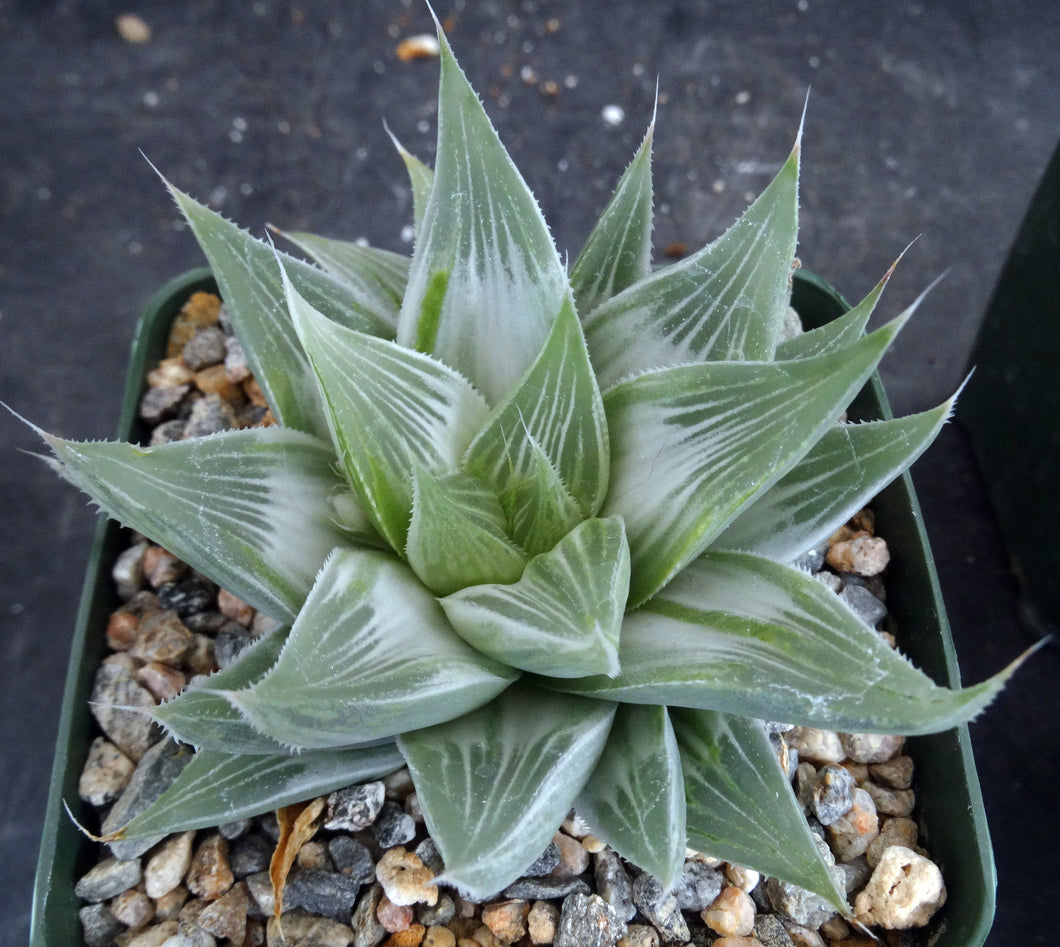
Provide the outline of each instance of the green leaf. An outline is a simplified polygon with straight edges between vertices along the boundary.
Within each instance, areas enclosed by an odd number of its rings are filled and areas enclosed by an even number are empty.
[[[308,362],[289,318],[277,257],[298,290],[317,310],[345,325],[374,335],[393,337],[392,327],[361,306],[347,285],[316,267],[277,251],[166,182],[167,186],[187,219],[213,271],[233,325],[245,351],[250,366],[278,420],[286,426],[323,436],[326,432],[322,405]]]
[[[421,231],[422,223],[428,201],[433,187],[434,173],[431,168],[405,149],[394,135],[390,133],[391,139],[406,167],[413,194],[414,214],[414,226],[417,233]]]
[[[940,687],[909,663],[852,613],[832,591],[802,571],[749,554],[711,552],[690,565],[659,596],[624,620],[619,656],[622,670],[616,678],[597,676],[569,682],[550,681],[550,686],[611,700],[710,709],[840,731],[916,734],[937,732],[971,719],[988,705],[1015,669],[1013,665],[981,684],[957,690]]]
[[[285,747],[261,733],[248,722],[224,696],[223,691],[244,689],[257,681],[274,665],[289,634],[289,628],[280,628],[255,642],[226,667],[208,676],[195,680],[178,696],[160,705],[153,711],[152,716],[177,740],[200,748],[207,747],[235,754],[278,754],[287,752]]]
[[[827,432],[798,465],[759,498],[726,529],[711,546],[715,549],[729,549],[755,553],[779,561],[792,561],[823,541],[912,464],[933,441],[952,412],[953,398],[938,408],[900,419],[853,424],[841,424]]]
[[[519,675],[473,650],[451,629],[440,606],[408,568],[386,552],[340,549],[327,560],[275,666],[251,688],[223,692],[254,726],[285,746],[317,748],[350,746],[391,737],[399,733],[456,717],[487,703]]]
[[[415,472],[412,516],[408,534],[407,555],[409,565],[425,585],[437,595],[445,595],[467,586],[493,582],[508,583],[518,581],[527,559],[505,534],[506,516],[498,498],[478,479],[462,473],[436,479],[421,468]]]
[[[728,714],[671,708],[671,718],[680,750],[684,775],[689,847],[725,861],[744,866],[819,894],[844,914],[850,914],[844,894],[821,854],[760,722]]]
[[[583,319],[597,306],[651,274],[652,191],[651,152],[654,124],[654,118],[633,160],[620,179],[612,197],[571,269],[570,280],[578,313]]]
[[[394,743],[365,748],[308,751],[294,755],[288,753],[249,756],[215,750],[199,750],[170,787],[154,802],[117,832],[119,838],[137,838],[208,827],[255,816],[365,781],[380,778],[402,767],[403,760]]]
[[[336,459],[330,446],[315,437],[291,429],[272,427],[238,430],[146,448],[120,442],[73,442],[40,432],[57,456],[61,475],[91,496],[110,516],[151,538],[235,595],[280,621],[293,621],[324,559],[335,546],[346,544],[352,539],[329,519],[327,502],[330,494],[345,484],[332,468]]]
[[[485,402],[466,380],[439,361],[394,343],[351,330],[323,317],[287,283],[293,320],[317,375],[326,404],[329,428],[350,482],[375,527],[397,553],[404,554],[412,502],[412,473],[418,466],[437,476],[456,472],[466,448],[488,413]]]
[[[392,338],[396,332],[398,314],[408,279],[409,259],[402,255],[360,243],[328,238],[304,232],[288,232],[273,228],[280,234],[312,258],[327,272],[347,285],[359,305],[388,327],[387,337]]]
[[[492,405],[499,401],[523,374],[544,343],[568,291],[565,271],[535,200],[502,145],[473,89],[462,73],[443,34],[439,31],[441,70],[438,124],[438,147],[433,187],[418,234],[398,330],[398,340],[409,347],[420,346],[469,378]]]
[[[594,832],[627,860],[657,876],[668,889],[680,873],[685,859],[686,839],[686,808],[681,761],[675,736],[665,707],[622,704],[618,708],[605,748],[598,764],[576,804],[576,808]]]
[[[408,764],[427,825],[447,868],[439,881],[455,886],[477,900],[484,900],[514,881],[543,852],[591,773],[603,749],[615,708],[613,704],[547,693],[520,682],[487,705],[452,722],[401,735],[398,744]]]
[[[607,490],[609,467],[609,443],[604,408],[572,301],[567,298],[542,349],[517,386],[492,412],[468,449],[463,468],[492,485],[502,497],[511,491],[512,484],[529,480],[539,463],[535,457],[536,447],[542,450],[584,518],[597,514]]]
[[[717,240],[681,262],[665,267],[594,309],[584,320],[586,337],[601,387],[605,390],[626,377],[648,369],[720,360],[768,360],[774,356],[790,294],[789,280],[796,245],[799,150],[798,142],[777,176],[737,222]]]
[[[629,555],[622,522],[617,519],[589,519],[575,528],[550,551],[533,558],[515,584],[485,584],[462,589],[440,601],[455,631],[479,651],[524,671],[565,678],[598,673],[613,674],[618,672],[617,649],[629,578]]]
[[[811,359],[774,363],[709,363],[650,372],[619,385],[603,398],[613,441],[611,489],[604,507],[605,514],[624,516],[633,559],[630,607],[638,606],[663,587],[686,564],[701,553],[750,502],[795,466],[835,421],[875,367],[900,326],[895,321],[844,350]]]

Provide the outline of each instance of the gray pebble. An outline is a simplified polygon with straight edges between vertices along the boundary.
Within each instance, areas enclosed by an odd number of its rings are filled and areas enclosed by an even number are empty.
[[[858,617],[870,627],[874,627],[887,616],[887,607],[866,588],[855,584],[847,583],[839,594],[840,599],[845,602]]]
[[[235,877],[240,879],[267,870],[275,847],[269,840],[258,834],[248,834],[236,839],[230,849],[229,862],[230,869]]]
[[[597,891],[604,900],[613,907],[619,916],[626,921],[631,920],[636,912],[632,895],[632,882],[619,856],[610,848],[605,848],[595,855],[594,873]]]
[[[542,853],[524,872],[524,877],[543,877],[550,874],[560,863],[560,850],[554,841],[550,841],[548,845]]]
[[[142,869],[139,859],[121,860],[111,857],[98,863],[79,879],[75,887],[75,894],[84,901],[96,903],[115,897],[138,884],[142,876]]]
[[[378,947],[386,937],[387,933],[377,918],[376,910],[383,895],[382,885],[376,884],[368,888],[358,901],[350,919],[350,925],[353,931],[353,947]]]
[[[284,909],[300,907],[312,913],[328,917],[341,923],[348,923],[362,885],[360,880],[345,874],[312,868],[314,869],[296,869],[288,876],[284,897]]]
[[[854,777],[848,770],[839,765],[825,765],[817,774],[812,793],[812,805],[814,813],[821,824],[826,826],[834,824],[852,808],[855,785]]]
[[[681,910],[699,912],[708,907],[720,893],[724,880],[722,873],[717,869],[709,866],[700,861],[690,860],[685,863],[684,867],[673,888],[673,893]]]
[[[776,915],[762,914],[756,916],[754,924],[754,937],[765,947],[794,947],[794,942],[782,922]]]
[[[444,891],[440,891],[436,903],[431,905],[421,903],[416,905],[415,909],[418,922],[426,927],[437,925],[442,926],[446,925],[455,917],[456,909],[454,899]]]
[[[332,830],[358,831],[373,824],[382,809],[385,795],[385,786],[380,780],[354,786],[331,793],[327,800],[327,819],[323,827]]]
[[[414,853],[420,858],[422,863],[436,875],[440,875],[444,870],[444,862],[436,844],[433,839],[428,836],[415,848]]]
[[[633,882],[633,902],[641,912],[659,931],[665,941],[685,941],[690,937],[688,926],[682,914],[674,894],[665,892],[659,879],[646,871]]]
[[[248,647],[256,640],[249,632],[237,623],[232,621],[227,621],[223,627],[216,634],[214,641],[214,651],[215,659],[219,668],[224,668],[230,664]]]
[[[416,831],[415,821],[403,809],[398,803],[389,801],[384,804],[371,828],[371,832],[377,844],[383,849],[387,849],[407,843],[415,837]]]
[[[116,936],[124,931],[125,927],[116,919],[105,903],[96,903],[80,908],[79,916],[82,926],[84,947],[112,947]]]
[[[195,371],[224,361],[226,354],[225,337],[223,331],[219,327],[211,325],[199,329],[196,333],[184,346],[182,352],[183,359],[188,368]]]
[[[158,588],[156,594],[162,608],[176,611],[181,619],[211,608],[216,603],[216,589],[210,582],[197,576],[192,576],[182,580],[166,583]]]
[[[216,635],[230,620],[220,612],[212,609],[191,614],[183,619],[185,625],[190,631],[207,635]]]
[[[186,421],[182,419],[171,419],[155,426],[152,431],[148,446],[159,446],[163,444],[175,442],[183,439],[186,426]]]
[[[175,413],[181,402],[190,390],[190,386],[186,384],[178,386],[150,387],[144,394],[140,403],[140,417],[149,424],[157,424]]]
[[[236,420],[232,407],[215,393],[211,393],[195,402],[188,417],[184,433],[185,439],[203,436],[227,430],[235,426]]]
[[[372,854],[365,845],[346,835],[333,837],[328,843],[328,851],[337,871],[356,880],[361,884],[369,883],[375,879],[375,864]]]
[[[158,947],[216,947],[217,941],[213,935],[191,922],[179,922],[178,931],[161,943]]]
[[[224,823],[218,826],[218,830],[228,841],[233,841],[245,835],[253,825],[253,820],[246,818]]]
[[[503,897],[507,899],[542,900],[565,897],[574,894],[590,894],[591,890],[586,881],[580,878],[554,878],[546,876],[533,878],[529,877],[521,878],[504,889]]]
[[[627,933],[627,924],[610,905],[597,895],[587,895],[574,893],[564,899],[554,941],[554,947],[612,947]]]
[[[116,662],[101,665],[96,672],[91,699],[90,709],[100,727],[109,739],[128,757],[135,762],[141,760],[150,747],[161,737],[161,731],[146,712],[119,709],[124,707],[141,708],[146,711],[155,707],[156,701],[149,691],[137,682],[128,668]]]

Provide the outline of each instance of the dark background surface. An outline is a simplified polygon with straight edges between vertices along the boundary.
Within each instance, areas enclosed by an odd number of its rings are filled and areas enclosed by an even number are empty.
[[[661,93],[655,155],[657,255],[676,242],[695,248],[717,235],[767,182],[788,154],[810,88],[804,142],[800,258],[852,299],[866,293],[906,244],[919,235],[882,301],[882,316],[894,315],[944,270],[949,272],[904,331],[882,371],[898,413],[934,406],[959,386],[995,280],[1041,172],[1060,135],[1060,10],[1054,0],[888,3],[843,0],[571,3],[436,1],[458,56],[542,205],[560,249],[575,254],[651,118],[657,76]],[[431,28],[425,6],[416,2],[258,2],[22,3],[0,0],[0,398],[57,435],[91,438],[110,436],[116,423],[128,345],[140,308],[161,283],[202,258],[140,150],[177,185],[260,233],[266,222],[408,250],[401,228],[411,220],[411,196],[382,122],[426,161],[433,152],[436,62],[400,62],[393,51],[399,39]],[[34,436],[6,414],[0,420],[0,643],[0,945],[23,945],[70,631],[94,520],[82,497],[16,448],[38,450]],[[972,731],[998,862],[999,902],[992,946],[1051,942],[1058,883],[1056,647],[1040,652]],[[1016,589],[984,489],[960,426],[951,426],[914,470],[966,681],[982,680],[1036,639],[1016,618]],[[113,18],[128,8],[138,12],[154,31],[150,43],[135,46],[118,37]],[[617,127],[601,120],[607,104],[625,109]]]

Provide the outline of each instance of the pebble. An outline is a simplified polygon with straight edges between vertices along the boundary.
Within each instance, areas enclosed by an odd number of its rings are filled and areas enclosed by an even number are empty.
[[[681,911],[700,912],[707,908],[720,895],[723,885],[723,877],[721,871],[698,861],[690,860],[685,862],[683,869],[674,886],[673,893]]]
[[[148,547],[147,542],[140,542],[132,545],[123,550],[117,557],[111,571],[111,575],[118,597],[123,601],[128,601],[142,589],[145,581],[143,564],[145,551]]]
[[[671,941],[687,940],[691,934],[673,893],[665,891],[659,879],[647,871],[636,878],[633,884],[633,902],[641,912],[660,932],[664,940]]]
[[[407,929],[414,919],[414,913],[410,906],[404,905],[397,905],[390,901],[384,893],[380,898],[375,911],[376,918],[387,932],[395,932]]]
[[[144,553],[143,562],[144,575],[151,588],[156,589],[166,583],[176,581],[183,577],[187,571],[187,566],[175,556],[160,546],[150,544]]]
[[[227,353],[226,348],[224,331],[216,325],[209,325],[201,328],[186,342],[182,350],[182,358],[184,363],[193,373],[208,366],[223,362]]]
[[[751,934],[754,928],[755,910],[754,904],[748,894],[733,886],[724,887],[715,900],[705,909],[701,911],[701,917],[705,924],[719,935],[736,935],[745,936]]]
[[[417,923],[413,923],[408,929],[393,934],[384,942],[383,947],[420,947],[424,939],[426,932],[425,927]]]
[[[753,929],[754,937],[765,947],[795,947],[793,940],[783,922],[775,915],[764,914],[755,918]]]
[[[576,894],[588,895],[592,892],[589,886],[582,878],[563,879],[559,878],[546,877],[536,878],[526,877],[518,880],[503,890],[503,897],[511,899],[554,899],[563,898]]]
[[[331,793],[327,798],[327,813],[323,828],[331,830],[341,830],[358,831],[372,825],[382,810],[385,796],[385,787],[383,782],[375,781],[354,786]]]
[[[169,939],[177,936],[179,928],[179,920],[173,919],[147,928],[131,937],[123,947],[159,947]]]
[[[192,845],[195,831],[187,831],[183,833],[171,835],[160,844],[156,852],[149,858],[144,874],[146,893],[153,898],[159,898],[178,887],[181,883],[191,864]]]
[[[156,701],[162,702],[177,696],[187,683],[187,676],[176,668],[156,661],[150,661],[135,672],[135,679],[149,690]]]
[[[225,668],[231,663],[256,640],[254,635],[236,622],[228,621],[217,633],[214,639],[214,660],[219,668]]]
[[[873,781],[878,785],[893,789],[909,789],[912,785],[914,767],[912,758],[906,755],[897,755],[886,761],[869,765],[869,774]]]
[[[163,610],[143,617],[140,622],[139,633],[135,642],[130,650],[132,656],[146,662],[155,661],[179,668],[193,643],[192,634],[183,624],[175,611]]]
[[[306,869],[318,869],[333,872],[334,866],[329,856],[326,844],[319,840],[312,840],[303,844],[297,853],[296,864],[300,867]]]
[[[555,947],[614,947],[617,941],[627,933],[627,926],[610,905],[597,895],[571,894],[564,899],[553,943]]]
[[[185,439],[205,436],[233,428],[237,423],[233,408],[215,392],[206,395],[194,403],[186,423],[183,435]]]
[[[543,877],[548,875],[560,864],[560,855],[558,847],[554,841],[550,841],[541,855],[530,864],[524,873],[524,877]]]
[[[231,842],[247,834],[254,824],[251,818],[243,818],[223,823],[218,826],[218,831],[227,839]]]
[[[285,908],[303,908],[307,911],[344,922],[349,920],[363,883],[351,876],[315,868],[296,868],[288,875],[284,898]]]
[[[946,901],[946,891],[940,871],[933,862],[911,850],[900,846],[892,846],[884,851],[865,889],[857,896],[854,907],[855,916],[860,922],[893,930],[924,926]]]
[[[233,335],[227,335],[224,340],[225,351],[224,366],[228,380],[233,383],[238,383],[243,381],[250,375],[250,371],[245,352],[239,340]]]
[[[415,851],[425,866],[429,867],[435,874],[441,874],[444,870],[444,863],[442,858],[433,839],[428,836],[416,847]]]
[[[768,878],[761,890],[765,901],[773,910],[799,925],[813,929],[818,928],[836,914],[835,909],[821,896],[776,878]],[[815,843],[838,886],[843,884],[843,874],[835,864],[835,859],[831,851],[823,840],[814,834]]]
[[[217,592],[215,587],[206,579],[196,576],[192,576],[183,580],[165,583],[157,589],[157,595],[161,608],[175,611],[181,619],[209,609],[215,604]]]
[[[175,414],[180,404],[191,389],[191,385],[184,385],[148,388],[141,399],[139,409],[140,417],[146,422],[153,425],[165,420]]]
[[[846,584],[839,593],[839,597],[854,613],[863,622],[870,627],[874,627],[886,617],[888,613],[886,605],[882,602],[866,588],[851,584]]]
[[[456,939],[454,934],[449,928],[442,926],[428,926],[422,943],[422,947],[456,947]]]
[[[121,709],[125,707],[141,708],[146,711],[155,707],[156,701],[149,691],[138,683],[128,668],[116,663],[104,663],[97,669],[91,696],[91,712],[105,735],[133,762],[140,761],[161,736],[161,732],[147,713]]]
[[[725,868],[725,874],[733,885],[750,894],[757,886],[761,878],[760,873],[754,870],[737,865],[727,864]]]
[[[108,900],[135,886],[140,882],[142,875],[141,865],[139,859],[121,860],[111,856],[97,864],[79,879],[75,887],[75,894],[83,900],[94,903]]]
[[[870,844],[879,834],[878,816],[872,798],[865,790],[858,788],[853,792],[853,803],[848,812],[827,827],[829,844],[838,861],[844,862],[849,861],[864,853]]]
[[[589,868],[589,854],[580,841],[562,832],[557,832],[553,838],[553,842],[556,846],[559,854],[559,862],[552,870],[552,876],[563,878],[571,878],[579,876]]]
[[[196,849],[192,857],[185,883],[190,892],[207,901],[217,899],[229,889],[235,880],[228,863],[229,843],[218,831],[206,837]]]
[[[355,907],[351,919],[351,926],[353,933],[353,947],[376,947],[382,942],[386,935],[386,930],[380,922],[376,913],[380,902],[383,897],[383,892],[380,885],[374,884],[362,894]]]
[[[636,912],[632,894],[632,882],[619,856],[611,848],[606,848],[596,854],[594,861],[594,875],[597,892],[607,903],[611,905],[622,919],[628,921],[632,919]]]
[[[328,841],[328,851],[336,870],[356,880],[363,885],[375,881],[375,860],[366,846],[347,835],[339,835]]]
[[[109,616],[105,633],[108,646],[115,651],[128,651],[135,642],[139,632],[139,617],[127,611],[117,610]]]
[[[660,947],[660,940],[658,932],[651,926],[640,924],[632,924],[628,926],[626,936],[618,940],[616,947]]]
[[[807,727],[794,727],[787,735],[787,743],[798,751],[801,759],[818,764],[839,763],[846,757],[838,734],[832,731]]]
[[[854,778],[849,771],[841,766],[830,764],[821,768],[816,777],[812,792],[812,809],[819,822],[826,826],[832,825],[852,808],[855,785]]]
[[[424,905],[417,907],[416,912],[417,919],[427,927],[446,925],[456,916],[456,906],[452,897],[443,891],[439,891],[437,902],[433,905]]]
[[[164,359],[146,376],[147,384],[151,387],[172,387],[190,383],[194,376],[193,371],[187,367],[181,358],[179,356]]]
[[[128,783],[136,765],[112,743],[102,737],[96,737],[90,746],[88,757],[79,779],[78,792],[81,799],[96,806],[104,806],[115,800]]]
[[[384,804],[370,830],[373,837],[380,848],[387,849],[402,845],[410,841],[415,837],[416,829],[414,821],[397,802],[388,801]]]
[[[896,845],[909,849],[915,850],[918,840],[918,826],[912,819],[905,817],[894,817],[886,819],[882,824],[879,836],[870,843],[865,853],[867,864],[874,869],[887,848]]]
[[[794,947],[827,947],[825,940],[818,931],[792,923],[789,923],[784,926]]]
[[[247,628],[251,626],[255,613],[255,609],[224,588],[217,591],[217,608],[225,617]]]
[[[874,576],[883,571],[889,561],[889,552],[885,540],[863,532],[831,544],[826,557],[828,564],[839,572],[850,573],[863,576]]]
[[[155,446],[175,442],[183,439],[186,422],[180,419],[171,419],[155,426],[152,430],[149,446]]]
[[[155,909],[155,921],[160,922],[178,918],[181,910],[190,895],[183,885],[178,886],[160,897],[154,899]]]
[[[560,912],[559,908],[547,901],[539,900],[533,903],[527,915],[527,925],[528,935],[533,945],[553,944],[560,917]]]
[[[112,947],[117,936],[125,930],[125,926],[114,917],[106,903],[100,902],[82,907],[79,911],[79,917],[82,927],[84,947]]]
[[[915,794],[911,789],[894,790],[885,788],[866,781],[860,785],[872,798],[877,812],[881,815],[897,817],[907,817],[912,813],[915,803]]]
[[[267,870],[271,859],[274,848],[273,844],[259,834],[248,834],[234,841],[230,848],[229,861],[230,870],[237,879],[241,879],[253,874]]]
[[[328,918],[315,917],[300,910],[294,910],[283,915],[282,921],[279,925],[274,918],[270,917],[267,926],[267,941],[269,945],[283,945],[283,947],[349,947],[353,939],[353,932],[349,926]]]
[[[496,938],[506,944],[515,943],[528,933],[527,920],[531,905],[525,900],[508,900],[484,905],[481,914],[482,920]]]
[[[896,756],[904,745],[904,736],[870,733],[840,733],[839,737],[843,751],[849,759],[859,763],[871,764],[883,762]]]
[[[410,905],[418,903],[433,905],[437,903],[438,895],[437,885],[433,882],[434,874],[430,868],[425,867],[419,856],[401,847],[396,847],[385,852],[375,867],[375,878],[380,883],[387,898],[396,905]]]

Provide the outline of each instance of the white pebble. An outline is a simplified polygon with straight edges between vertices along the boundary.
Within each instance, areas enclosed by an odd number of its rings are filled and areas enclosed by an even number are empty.
[[[880,926],[886,929],[905,929],[924,926],[946,900],[946,891],[940,870],[933,862],[902,846],[893,846],[885,850],[866,887],[857,897],[854,908],[857,919],[863,923]]]

